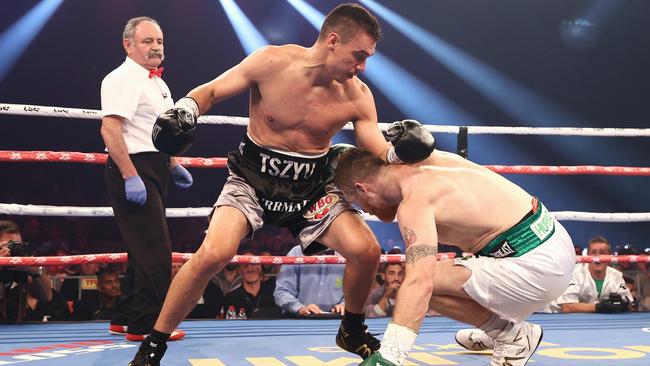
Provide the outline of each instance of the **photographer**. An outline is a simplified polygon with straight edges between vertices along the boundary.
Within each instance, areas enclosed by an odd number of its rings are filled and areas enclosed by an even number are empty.
[[[4,321],[39,320],[49,317],[65,319],[67,308],[65,301],[54,301],[55,295],[52,289],[50,280],[40,267],[0,267],[0,319]],[[6,257],[17,256],[33,256],[33,251],[31,245],[22,241],[20,233],[16,224],[10,221],[0,220],[0,256]]]
[[[633,302],[632,296],[625,283],[622,273],[605,263],[594,262],[589,264],[583,263],[576,265],[571,282],[565,292],[556,300],[550,303],[545,312],[558,312],[567,313],[571,312],[602,313],[617,313],[628,312]],[[611,250],[608,241],[602,237],[595,237],[588,242],[588,254],[592,256],[611,255]]]

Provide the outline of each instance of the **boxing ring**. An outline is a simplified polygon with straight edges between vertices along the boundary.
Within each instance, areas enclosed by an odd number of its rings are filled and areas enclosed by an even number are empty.
[[[162,364],[173,365],[216,366],[248,365],[263,366],[335,366],[358,365],[360,358],[339,349],[333,342],[340,320],[328,319],[244,320],[192,320],[183,322],[179,328],[187,331],[186,339],[171,343]],[[530,319],[544,328],[544,338],[531,363],[538,365],[650,365],[650,313],[627,313],[623,314],[534,314]],[[0,325],[0,365],[22,364],[31,365],[127,365],[139,345],[107,333],[108,322],[50,323]],[[454,342],[454,332],[468,326],[444,317],[429,317],[423,322],[419,337],[405,365],[486,365],[489,361],[489,352],[468,352]],[[597,129],[579,128],[485,127],[427,126],[431,132],[459,134],[459,153],[467,152],[467,134],[528,134],[578,136],[610,136],[649,137],[650,129]],[[501,174],[521,174],[650,176],[650,167],[591,166],[512,166],[490,165],[489,169]],[[0,151],[0,161],[17,163],[49,162],[104,164],[108,155],[96,153],[37,151]],[[0,214],[47,216],[112,216],[112,209],[107,207],[88,207],[25,205],[0,202]],[[99,253],[90,255],[51,257],[18,257],[0,258],[0,266],[72,264],[86,262],[125,262],[126,253],[106,254]],[[100,112],[95,110],[0,103],[0,114],[96,119],[100,119]],[[650,222],[650,212],[630,213],[615,213],[563,211],[551,213],[559,220],[605,222]],[[287,264],[340,263],[343,259],[335,256],[299,257],[235,256],[233,263]],[[225,168],[226,158],[179,158],[179,163],[189,168]],[[198,217],[207,215],[212,207],[167,208],[167,217]],[[579,262],[648,262],[648,256],[579,257]],[[202,116],[198,123],[216,124],[247,125],[247,118],[222,116]],[[381,335],[387,322],[387,318],[367,319],[370,332]],[[382,262],[399,262],[404,260],[403,255],[382,255]],[[173,253],[173,261],[187,261],[192,253]],[[439,260],[450,259],[454,254],[440,253]],[[366,220],[376,220],[366,215]]]
[[[180,341],[168,343],[169,348],[163,361],[165,365],[219,366],[340,366],[357,365],[361,359],[336,347],[333,340],[339,325],[339,320],[239,320],[220,321],[204,320],[183,322],[180,328],[188,332],[186,338]],[[545,336],[530,364],[542,366],[641,366],[650,364],[650,313],[628,313],[611,315],[591,314],[534,314],[530,319],[544,328]],[[0,325],[0,365],[82,365],[87,366],[126,365],[135,353],[138,344],[107,334],[107,322],[58,323],[11,325]],[[405,365],[450,365],[483,366],[489,363],[489,352],[472,352],[464,350],[454,342],[454,333],[467,325],[442,317],[428,317],[424,321],[415,345]],[[386,317],[366,320],[371,332],[380,334],[385,329]]]

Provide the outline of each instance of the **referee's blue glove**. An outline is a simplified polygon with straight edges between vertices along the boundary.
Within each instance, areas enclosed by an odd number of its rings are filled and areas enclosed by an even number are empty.
[[[187,169],[182,166],[183,165],[177,164],[170,172],[173,180],[176,187],[181,188],[189,188],[193,184],[193,180],[192,176]]]
[[[135,203],[141,206],[145,204],[147,198],[147,194],[145,185],[141,178],[137,175],[125,179],[125,189],[126,197],[127,201]]]

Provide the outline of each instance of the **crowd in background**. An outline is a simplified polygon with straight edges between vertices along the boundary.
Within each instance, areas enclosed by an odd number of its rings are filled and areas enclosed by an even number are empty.
[[[342,294],[342,265],[303,266],[282,270],[280,265],[230,264],[213,277],[189,318],[221,319],[329,316],[340,316],[344,306]],[[9,306],[12,315],[8,317],[6,308],[3,314],[4,321],[21,321],[94,320],[108,320],[112,309],[120,293],[120,279],[126,271],[125,263],[98,264],[91,264],[46,266],[37,273],[33,268],[26,270],[25,291],[12,296],[24,296],[24,308],[22,313]],[[110,232],[111,226],[101,220],[19,217],[4,222],[16,222],[21,241],[31,243],[37,255],[54,256],[95,253],[123,252],[124,248],[118,238],[103,234]],[[610,265],[576,265],[575,277],[582,267],[586,277],[591,274],[597,295],[595,299],[581,299],[576,294],[587,290],[574,289],[574,295],[564,294],[564,301],[596,303],[588,310],[600,312],[650,311],[650,273],[645,263],[618,263]],[[391,316],[395,303],[395,295],[404,277],[403,264],[380,265],[366,309],[367,317]],[[301,255],[297,241],[288,230],[267,226],[251,238],[243,239],[238,254],[259,255]],[[170,221],[173,250],[179,252],[194,252],[201,243],[207,223],[205,219],[187,219]],[[645,255],[629,245],[621,246],[610,245],[605,238],[597,237],[585,245],[585,254],[598,255],[610,254]],[[46,276],[51,286],[51,295],[45,296],[33,287],[43,281],[40,276]],[[607,288],[607,281],[619,281],[625,289],[619,297]],[[387,253],[394,254],[402,253],[398,239],[389,241],[395,247]],[[554,312],[582,311],[566,306],[556,306]],[[172,276],[180,269],[183,263],[174,263]],[[6,287],[4,299],[12,300],[10,288]],[[583,247],[576,247],[576,254],[583,254]],[[596,273],[604,273],[599,282]],[[610,277],[603,282],[605,272]],[[447,248],[441,245],[441,253]]]

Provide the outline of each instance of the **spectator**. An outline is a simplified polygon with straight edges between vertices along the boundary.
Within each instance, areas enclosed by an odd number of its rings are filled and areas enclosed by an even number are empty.
[[[554,312],[595,312],[608,313],[629,311],[629,306],[633,299],[631,294],[626,285],[621,272],[613,268],[606,263],[590,263],[588,264],[577,264],[573,272],[573,276],[568,288],[558,299],[550,303],[547,311]],[[588,256],[611,255],[610,245],[605,237],[595,237],[588,242]]]
[[[280,270],[282,266],[277,264],[262,264],[262,270],[264,275],[263,280],[264,282],[268,282],[275,287],[277,277]],[[260,256],[272,256],[272,254],[267,250],[260,252]]]
[[[65,278],[61,286],[61,292],[67,301],[77,301],[83,297],[84,291],[89,291],[94,294],[95,289],[90,290],[84,289],[81,285],[82,277],[96,277],[99,269],[99,263],[82,263],[77,266],[75,271],[71,275],[71,277]]]
[[[262,281],[263,276],[262,269],[260,264],[241,264],[240,269],[242,280],[241,286],[226,294],[224,305],[226,309],[230,306],[234,306],[237,312],[244,307],[247,318],[272,318],[279,317],[281,313],[281,309],[276,306],[273,296],[274,288],[269,284]],[[255,255],[250,252],[246,252],[245,255]]]
[[[369,297],[366,307],[366,317],[388,317],[392,316],[395,303],[396,294],[404,279],[405,274],[404,265],[401,263],[387,263],[382,269],[380,273],[383,284],[372,291]]]
[[[240,273],[240,269],[237,264],[229,263],[219,272],[211,278],[210,282],[217,284],[221,290],[223,294],[226,294],[237,288],[241,286],[242,280]]]
[[[42,267],[19,267],[10,268],[2,267],[0,271],[0,290],[3,303],[0,306],[2,310],[1,319],[7,321],[35,320],[39,321],[44,319],[59,320],[68,320],[69,312],[64,299],[59,293],[52,289],[50,280]],[[29,244],[23,242],[19,229],[15,223],[2,220],[0,224],[0,256],[7,257],[18,255],[17,251],[21,251],[20,256],[29,256]]]
[[[97,272],[97,291],[85,291],[79,301],[75,302],[73,316],[73,320],[110,320],[117,300],[121,292],[120,287],[120,280],[118,272],[110,269],[107,269]]]
[[[316,265],[286,265],[282,267],[278,275],[274,294],[275,302],[287,315],[302,316],[330,312],[343,315],[344,311],[342,282],[345,265],[341,264],[320,264]],[[303,255],[301,245],[296,245],[289,251],[288,256],[298,257]]]

